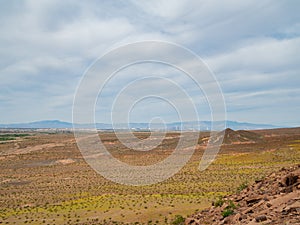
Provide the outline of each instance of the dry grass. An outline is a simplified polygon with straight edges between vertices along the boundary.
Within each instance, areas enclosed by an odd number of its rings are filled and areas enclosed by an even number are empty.
[[[201,172],[197,169],[204,147],[200,138],[198,149],[188,164],[175,176],[159,184],[141,187],[126,186],[113,183],[105,179],[92,170],[84,161],[71,134],[37,134],[0,144],[0,222],[12,224],[65,224],[104,223],[104,221],[115,221],[127,223],[134,223],[169,224],[177,214],[185,216],[210,205],[213,200],[220,196],[237,191],[240,186],[245,183],[250,183],[284,166],[294,165],[300,162],[300,138],[299,129],[289,134],[284,129],[285,133],[273,135],[267,132],[261,134],[266,136],[265,141],[259,144],[253,143],[229,145],[223,146],[221,153],[213,164],[205,171]],[[142,165],[154,163],[168,156],[177,143],[179,133],[170,133],[167,137],[174,137],[165,140],[161,146],[149,152],[136,152],[128,149],[120,143],[112,133],[100,133],[101,138],[113,154],[121,160],[133,164]],[[141,139],[147,138],[149,134],[145,133],[137,133],[136,136]],[[39,149],[35,146],[47,146]],[[33,147],[37,151],[30,151]]]

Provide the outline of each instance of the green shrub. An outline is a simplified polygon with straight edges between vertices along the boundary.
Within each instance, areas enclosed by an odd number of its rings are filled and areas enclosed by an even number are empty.
[[[221,214],[223,217],[224,218],[229,216],[233,214],[234,213],[233,209],[225,209]]]
[[[16,140],[17,137],[25,137],[30,135],[28,134],[0,134],[0,141],[5,141]]]
[[[223,217],[224,218],[229,216],[233,214],[234,214],[234,209],[236,209],[236,207],[234,203],[230,200],[228,205],[221,214]]]
[[[1,137],[0,135],[0,141],[4,141],[17,140],[15,138],[11,137]]]
[[[245,182],[241,184],[237,189],[238,192],[240,192],[248,187],[248,184]]]
[[[183,216],[179,215],[175,215],[175,219],[172,221],[172,225],[184,225],[185,219]]]
[[[223,197],[219,196],[218,199],[212,204],[216,207],[221,207],[224,203]]]

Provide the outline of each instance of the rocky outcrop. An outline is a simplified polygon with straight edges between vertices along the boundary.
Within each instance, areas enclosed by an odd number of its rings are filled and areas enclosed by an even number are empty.
[[[282,168],[279,172],[271,174],[263,180],[259,180],[239,193],[237,194],[220,199],[214,202],[211,208],[200,212],[185,220],[185,224],[193,225],[212,224],[218,225],[225,224],[249,224],[247,225],[264,224],[277,225],[288,224],[293,225],[300,224],[300,165],[289,169]]]
[[[259,143],[263,141],[263,136],[262,136],[259,134],[254,132],[242,130],[239,130],[235,131],[229,128],[223,131],[224,136],[223,143],[224,144],[233,144],[238,143],[236,144],[245,143]]]

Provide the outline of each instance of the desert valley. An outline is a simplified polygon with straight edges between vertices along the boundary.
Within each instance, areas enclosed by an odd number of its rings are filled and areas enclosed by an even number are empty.
[[[242,213],[239,208],[247,209],[247,205],[239,205],[235,202],[228,214],[224,213],[228,206],[228,196],[243,193],[253,185],[267,179],[269,175],[282,169],[298,165],[300,161],[300,128],[278,129],[247,131],[226,129],[223,144],[216,160],[204,171],[198,171],[199,162],[207,144],[209,132],[201,132],[195,152],[188,164],[176,175],[161,183],[147,186],[128,186],[114,183],[104,178],[98,174],[86,163],[77,147],[76,142],[72,133],[61,130],[38,131],[33,129],[6,130],[2,129],[0,135],[0,224],[185,224],[230,224],[228,218]],[[168,132],[163,142],[156,148],[150,151],[133,151],[122,145],[113,132],[98,132],[101,140],[113,156],[126,163],[133,165],[149,165],[162,160],[168,156],[176,146],[179,138],[180,132]],[[251,213],[244,213],[239,224],[247,224],[251,222],[257,224],[300,224],[299,206],[296,211],[292,211],[293,217],[289,217],[289,213],[283,214],[280,223],[272,222],[272,216],[266,214],[265,220],[256,222]],[[206,223],[198,222],[206,220],[201,217],[207,213],[206,209],[217,203],[221,208],[215,207],[214,219]],[[135,132],[134,135],[140,139],[149,138],[149,132]],[[299,185],[296,198],[299,204]],[[265,186],[261,191],[271,187]],[[294,181],[299,183],[299,177]]]

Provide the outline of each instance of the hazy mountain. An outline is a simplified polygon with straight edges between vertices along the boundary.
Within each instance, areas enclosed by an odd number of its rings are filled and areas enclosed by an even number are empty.
[[[0,124],[0,128],[31,128],[35,129],[42,128],[72,128],[72,123],[65,122],[57,120],[46,120],[44,121],[40,121],[25,123],[6,124]]]
[[[157,123],[158,124],[153,124],[149,127],[149,123],[130,123],[128,127],[126,123],[114,124],[114,129],[130,129],[145,130],[151,129],[156,130],[167,128],[167,130],[210,130],[211,125],[211,121],[201,121],[199,122],[179,122],[169,123],[165,125]],[[72,123],[55,120],[47,120],[41,121],[27,123],[5,124],[0,124],[0,128],[31,128],[35,129],[44,128],[62,129],[63,128],[73,128]],[[227,127],[236,130],[248,130],[265,129],[280,128],[277,126],[266,124],[257,124],[241,122],[231,121],[226,121]],[[96,124],[97,129],[108,130],[113,129],[112,124],[100,123]],[[76,124],[76,128],[92,128],[95,126],[91,124]],[[220,131],[223,127],[222,126],[223,122],[219,121],[221,122],[216,122],[216,127],[219,127]]]

